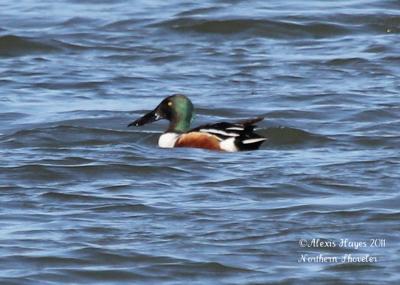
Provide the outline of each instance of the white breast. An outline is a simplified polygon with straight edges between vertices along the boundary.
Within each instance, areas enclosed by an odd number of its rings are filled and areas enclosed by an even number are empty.
[[[170,132],[169,133],[165,133],[160,136],[158,142],[159,147],[164,148],[173,148],[179,136],[179,134]]]

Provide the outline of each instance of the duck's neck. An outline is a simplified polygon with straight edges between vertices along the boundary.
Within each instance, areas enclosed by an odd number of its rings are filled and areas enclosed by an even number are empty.
[[[178,121],[171,121],[167,130],[167,132],[182,133],[187,132],[190,128],[190,121],[186,120],[180,120]]]

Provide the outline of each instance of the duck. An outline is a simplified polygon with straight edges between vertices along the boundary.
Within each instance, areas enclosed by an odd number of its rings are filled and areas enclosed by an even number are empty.
[[[220,122],[202,125],[195,128],[191,129],[191,124],[194,118],[194,107],[191,101],[187,96],[180,94],[174,94],[163,99],[159,105],[153,110],[132,122],[128,124],[128,127],[138,127],[163,119],[170,121],[167,130],[158,138],[158,146],[161,148],[176,148],[180,147],[199,148],[218,151],[231,152],[256,150],[268,139],[254,132],[255,124],[263,120],[265,117],[257,117],[235,122]]]

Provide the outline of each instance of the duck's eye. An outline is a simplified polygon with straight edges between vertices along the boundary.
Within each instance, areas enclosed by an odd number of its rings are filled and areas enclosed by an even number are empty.
[[[173,104],[170,100],[167,104],[167,105],[171,107]]]

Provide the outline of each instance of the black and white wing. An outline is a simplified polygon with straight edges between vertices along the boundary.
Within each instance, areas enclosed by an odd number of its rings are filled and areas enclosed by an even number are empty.
[[[254,132],[255,124],[265,118],[262,117],[255,118],[237,122],[235,123],[221,122],[213,124],[208,124],[200,126],[191,130],[190,132],[201,132],[211,134],[216,136],[221,142],[221,146],[225,147],[227,151],[248,150],[254,150],[259,148],[259,146],[267,139]]]

